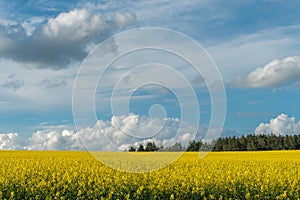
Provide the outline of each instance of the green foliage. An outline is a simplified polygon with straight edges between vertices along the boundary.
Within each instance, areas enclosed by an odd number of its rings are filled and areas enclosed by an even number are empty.
[[[159,149],[154,142],[148,142],[146,145],[145,151],[155,151],[159,150]]]
[[[135,152],[136,151],[135,147],[131,146],[130,147],[128,151],[131,152]]]
[[[162,151],[166,151],[175,152],[185,151],[185,149],[182,145],[181,143],[176,142],[176,143],[163,149],[162,150]]]
[[[189,142],[189,144],[187,148],[187,151],[200,151],[201,145],[202,147],[202,142],[201,141],[197,141],[193,140],[194,141]]]
[[[153,142],[148,142],[145,147],[144,147],[141,143],[137,149],[138,152],[144,152],[157,151],[161,148],[157,147],[157,145]],[[128,151],[133,152],[137,150],[135,148],[131,146]]]
[[[215,144],[213,148],[214,151],[251,151],[272,150],[296,150],[300,149],[300,135],[284,135],[286,136],[281,135],[277,136],[272,134],[273,135],[256,135],[250,134],[250,135],[239,137],[232,137],[220,138],[213,142],[215,143]]]
[[[141,144],[140,144],[137,150],[139,152],[145,151],[144,146]]]
[[[300,135],[284,135],[286,136],[281,135],[277,136],[272,134],[273,135],[256,135],[250,134],[246,136],[236,137],[236,136],[220,138],[214,140],[210,143],[204,143],[201,141],[195,141],[197,140],[190,141],[187,147],[183,147],[181,143],[176,143],[168,147],[164,148],[160,148],[153,142],[148,142],[145,147],[141,143],[137,149],[138,152],[149,151],[168,151],[172,152],[181,151],[252,151],[275,150],[300,150]],[[128,151],[132,151],[133,152],[137,150],[133,147],[130,147]]]

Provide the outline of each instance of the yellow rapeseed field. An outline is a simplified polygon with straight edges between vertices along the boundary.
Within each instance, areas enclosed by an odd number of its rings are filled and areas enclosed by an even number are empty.
[[[129,173],[110,168],[100,162],[88,152],[48,151],[0,151],[0,199],[300,199],[300,151],[243,152],[231,152],[209,153],[205,158],[200,158],[198,153],[185,153],[180,158],[163,169],[142,173]],[[160,158],[171,156],[176,153],[155,152],[149,162],[142,159],[142,154],[140,157],[145,166],[160,162]],[[104,153],[97,153],[114,162],[114,157],[128,157],[129,153]],[[118,165],[131,165],[132,163],[122,163]]]

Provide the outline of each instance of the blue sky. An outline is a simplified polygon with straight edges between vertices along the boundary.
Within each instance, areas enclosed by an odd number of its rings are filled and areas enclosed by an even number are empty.
[[[72,105],[73,86],[79,69],[90,50],[98,44],[114,34],[135,28],[152,27],[161,27],[181,32],[201,44],[215,63],[224,81],[227,108],[224,128],[222,135],[238,135],[252,133],[298,134],[300,130],[300,111],[298,107],[300,96],[300,24],[299,1],[265,0],[258,1],[248,0],[239,2],[222,0],[158,1],[53,1],[41,0],[39,1],[14,1],[0,2],[0,118],[0,148],[42,149],[61,148],[68,140],[71,148],[79,148],[74,138],[81,133],[75,126]],[[134,54],[115,63],[111,70],[106,71],[106,79],[97,86],[96,94],[95,112],[100,125],[92,121],[85,126],[93,127],[97,126],[117,137],[117,132],[114,128],[114,120],[121,120],[124,127],[133,126],[142,132],[146,130],[137,128],[145,119],[141,116],[148,115],[152,105],[152,117],[159,119],[168,118],[168,124],[178,126],[176,118],[181,119],[180,103],[172,89],[160,85],[148,84],[136,89],[127,106],[133,114],[123,113],[124,102],[116,101],[115,106],[120,111],[112,112],[110,106],[112,102],[105,100],[114,80],[120,80],[126,69],[133,61],[139,64],[152,56],[157,61],[165,62],[163,58],[167,58],[170,65],[178,66],[179,72],[188,74],[199,104],[200,117],[199,130],[206,131],[211,117],[211,104],[207,86],[203,85],[202,77],[192,76],[193,72],[184,70],[189,68],[186,63],[163,52],[159,55],[149,51],[142,54]],[[192,138],[195,122],[187,116],[183,126],[185,139]],[[119,149],[138,142],[138,140],[122,140],[118,136],[119,140],[113,144]],[[162,78],[167,77],[168,73],[148,69],[148,77]],[[170,80],[179,91],[186,91],[178,80]],[[164,136],[144,138],[144,141],[152,139],[163,144]],[[85,100],[83,91],[80,101],[83,109],[91,103]],[[171,138],[173,127],[165,127],[165,136]],[[97,78],[90,70],[86,80]],[[182,103],[187,104],[192,103],[187,96]],[[119,87],[121,94],[126,93],[126,88]],[[192,117],[195,110],[188,107]],[[46,146],[46,141],[57,138]],[[87,132],[88,128],[80,127]],[[183,45],[178,43],[173,45]]]

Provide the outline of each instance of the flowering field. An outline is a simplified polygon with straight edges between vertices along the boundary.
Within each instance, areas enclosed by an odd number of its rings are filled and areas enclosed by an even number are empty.
[[[127,173],[112,169],[102,164],[88,152],[36,151],[0,151],[0,199],[231,199],[300,199],[300,151],[248,152],[227,152],[211,153],[204,158],[199,158],[199,153],[185,153],[176,161],[162,169],[148,173]],[[155,153],[159,163],[159,158],[177,153],[160,153]],[[126,156],[130,153],[112,153],[116,155]],[[149,164],[156,161],[152,159]],[[109,153],[98,153],[104,155]]]

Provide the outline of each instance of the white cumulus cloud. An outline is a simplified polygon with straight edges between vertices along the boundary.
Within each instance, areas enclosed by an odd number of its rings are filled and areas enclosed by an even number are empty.
[[[34,150],[52,150],[54,149],[59,150],[78,149],[83,148],[80,146],[80,142],[75,134],[68,130],[58,131],[53,131],[41,130],[43,131],[38,131],[32,134],[30,138],[28,140],[29,145],[25,147],[25,149]]]
[[[62,128],[61,126],[45,128],[45,129],[36,131],[28,138],[23,138],[17,133],[0,134],[0,149],[17,149],[40,150],[65,150],[69,149],[84,150],[92,150],[115,151],[128,149],[131,146],[137,146],[140,144],[145,144],[150,141],[154,141],[158,145],[168,146],[173,144],[176,142],[180,142],[185,145],[196,136],[195,128],[188,124],[182,122],[180,130],[180,120],[176,118],[158,118],[150,119],[149,117],[137,115],[132,113],[128,115],[118,116],[113,116],[110,121],[98,120],[95,126],[83,128],[77,131],[74,131],[69,128]]]
[[[288,57],[281,60],[275,60],[269,63],[262,67],[256,69],[244,77],[243,76],[239,76],[234,80],[234,84],[239,87],[252,88],[273,88],[280,87],[290,82],[300,79],[300,56],[296,56],[294,57]]]
[[[87,37],[94,37],[100,32],[108,28],[109,26],[105,19],[102,15],[98,14],[94,14],[84,9],[76,9],[69,12],[59,14],[57,17],[49,19],[47,24],[43,28],[43,33],[48,36],[53,38],[64,39],[70,40],[79,41]]]
[[[295,117],[288,117],[288,115],[284,114],[280,114],[275,118],[271,119],[269,123],[261,123],[255,130],[255,134],[260,135],[260,134],[264,134],[269,135],[269,134],[282,135],[290,135],[299,134],[300,132],[300,121],[296,121]]]
[[[20,149],[24,149],[24,144],[18,133],[10,133],[6,134],[0,134],[0,150],[7,150]]]
[[[81,140],[89,150],[97,150],[100,146],[102,150],[123,150],[131,146],[136,146],[141,143],[143,144],[148,141],[154,141],[159,145],[170,145],[176,142],[181,142],[182,136],[183,135],[189,132],[193,129],[190,125],[185,125],[179,130],[180,120],[176,118],[155,118],[150,120],[150,117],[142,116],[131,113],[132,114],[120,116],[113,116],[111,121],[106,121],[99,120],[94,127],[82,129],[76,133]]]

